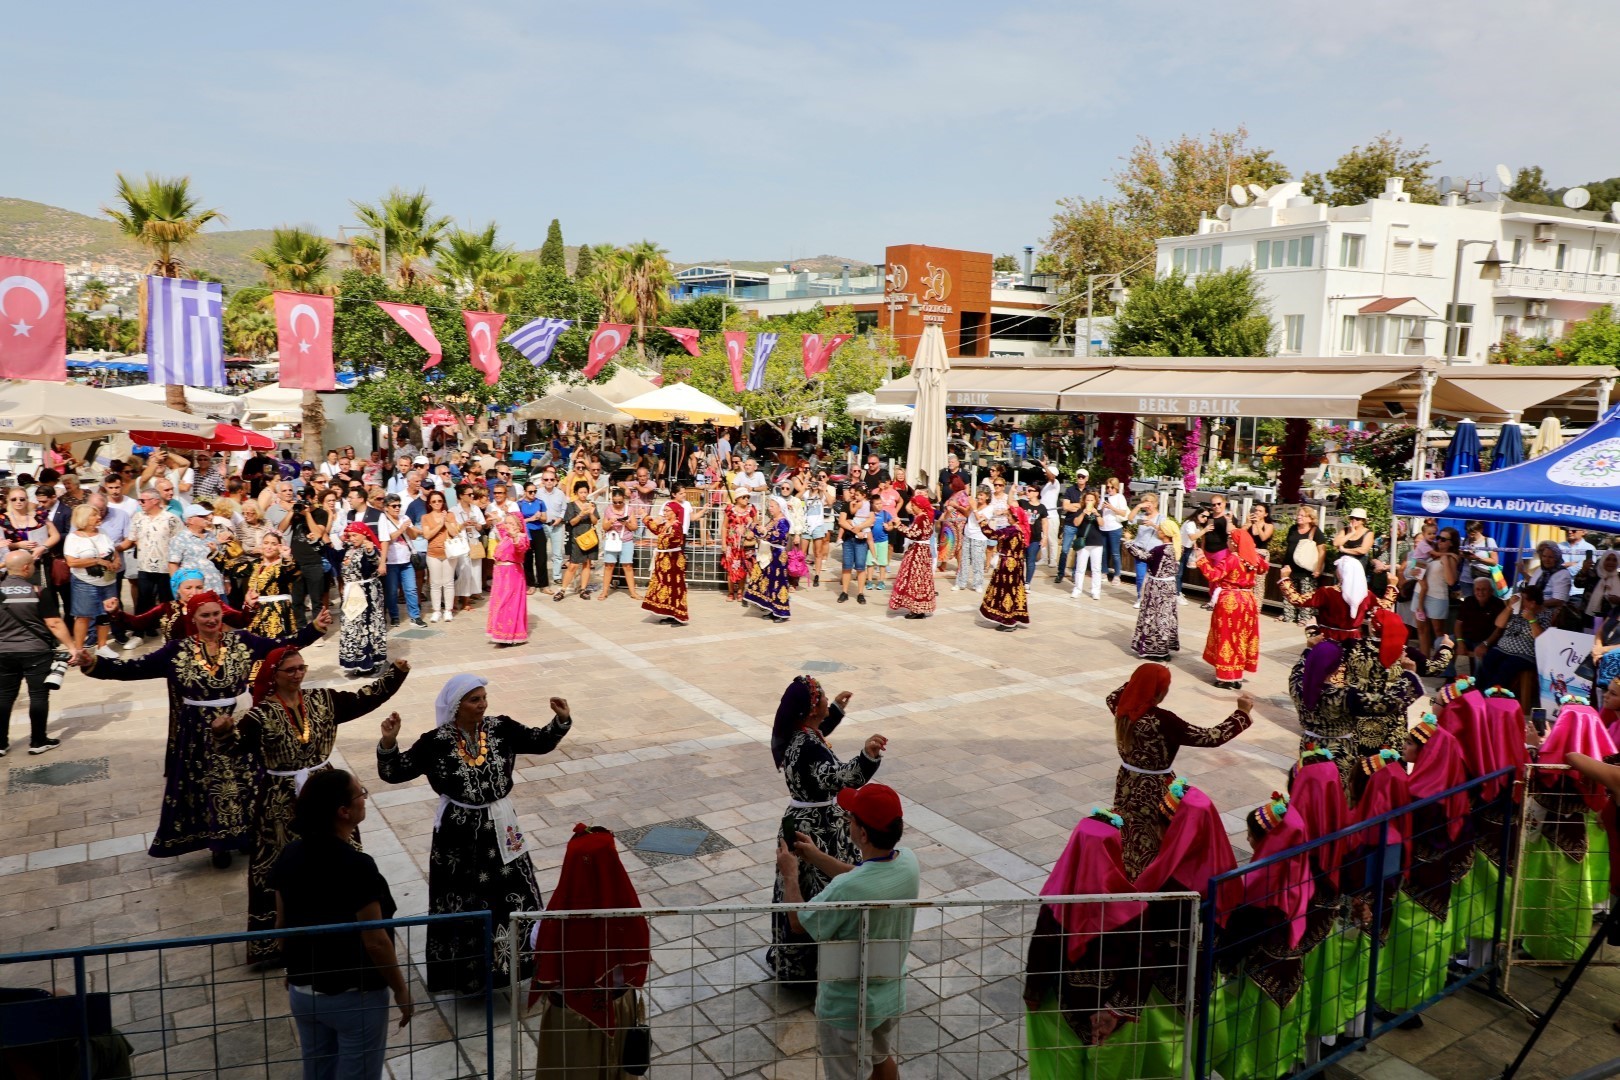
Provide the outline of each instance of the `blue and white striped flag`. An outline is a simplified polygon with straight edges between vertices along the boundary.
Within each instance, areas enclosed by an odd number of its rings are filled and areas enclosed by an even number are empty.
[[[199,387],[223,387],[227,385],[224,365],[222,288],[219,284],[183,279],[149,276],[146,280],[148,297],[146,347],[149,359],[149,381],[156,384],[177,384]]]
[[[777,343],[779,335],[773,332],[756,333],[753,355],[753,361],[746,387],[749,392],[763,389],[767,361]]]
[[[561,333],[572,325],[572,320],[547,317],[542,317],[533,320],[503,339],[537,367],[543,365],[549,358]]]

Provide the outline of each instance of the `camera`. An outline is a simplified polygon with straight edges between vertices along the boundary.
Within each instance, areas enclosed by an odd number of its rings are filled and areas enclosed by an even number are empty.
[[[70,657],[67,651],[58,649],[52,652],[50,667],[44,681],[47,687],[51,689],[58,689],[62,686]]]
[[[306,512],[310,509],[310,505],[306,500],[300,499],[294,502],[293,508],[295,512],[300,513]]]

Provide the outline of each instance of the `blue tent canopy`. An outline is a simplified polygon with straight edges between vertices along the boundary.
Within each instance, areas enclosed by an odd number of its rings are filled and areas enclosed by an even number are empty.
[[[1620,533],[1620,409],[1615,409],[1602,421],[1559,449],[1523,463],[1497,471],[1437,479],[1397,482],[1393,510],[1398,515],[1453,516],[1483,520],[1587,528]]]

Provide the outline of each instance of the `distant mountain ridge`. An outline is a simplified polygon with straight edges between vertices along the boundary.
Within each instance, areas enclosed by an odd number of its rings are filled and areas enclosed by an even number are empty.
[[[149,263],[149,256],[136,244],[122,236],[110,220],[28,200],[0,196],[0,254],[61,262],[73,269],[86,260],[94,267],[111,266],[138,272]],[[205,231],[183,256],[189,266],[208,272],[232,286],[262,284],[263,270],[247,256],[249,252],[270,242],[272,229],[223,229]],[[768,272],[790,264],[796,269],[835,274],[846,263],[857,276],[872,269],[866,261],[826,255],[788,260],[710,260],[672,263],[676,267],[729,265],[739,270]],[[569,245],[566,250],[567,266],[574,267],[578,247]],[[539,254],[537,247],[523,252],[531,256]]]

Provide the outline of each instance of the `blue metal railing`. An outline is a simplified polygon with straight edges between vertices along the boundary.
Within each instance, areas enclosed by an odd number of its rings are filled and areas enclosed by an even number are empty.
[[[347,934],[370,929],[401,930],[447,923],[476,925],[482,948],[484,1033],[483,1076],[495,1076],[493,949],[493,926],[491,912],[481,911],[259,931],[251,931],[0,954],[0,981],[6,981],[3,973],[34,964],[48,965],[50,991],[59,998],[76,998],[78,1075],[85,1080],[92,1075],[92,1035],[107,1033],[91,1032],[88,999],[93,993],[115,996],[158,995],[156,1031],[133,1027],[118,1031],[115,1023],[113,1034],[141,1037],[155,1035],[162,1054],[162,1069],[154,1071],[137,1068],[132,1076],[170,1076],[171,1070],[187,1075],[205,1071],[245,1077],[261,1071],[268,1076],[271,1065],[295,1062],[297,1057],[275,1057],[271,1049],[270,1026],[291,1017],[266,1014],[248,1022],[263,1026],[264,1056],[260,1062],[221,1062],[218,1043],[220,1028],[237,1022],[220,1020],[214,988],[243,982],[239,975],[228,976],[214,965],[214,949],[251,942],[333,934]],[[166,997],[202,986],[213,1014],[209,1025],[214,1041],[212,1066],[170,1062],[171,1036],[181,1028],[170,1025]],[[111,958],[156,953],[156,985],[113,989],[114,972],[121,969],[110,962]],[[208,972],[199,985],[195,976],[177,976],[171,985],[165,973],[170,969],[166,954],[199,948],[209,950]],[[390,1047],[391,1052],[410,1055],[447,1042],[459,1045],[461,1040],[453,1023],[446,1038]],[[281,971],[250,969],[262,987],[285,980]],[[399,952],[399,964],[407,979],[426,962]],[[72,991],[57,987],[57,964],[71,964]],[[418,1016],[431,1000],[412,994]],[[103,987],[98,990],[91,984],[98,973]],[[9,1049],[0,1044],[0,1056]]]

